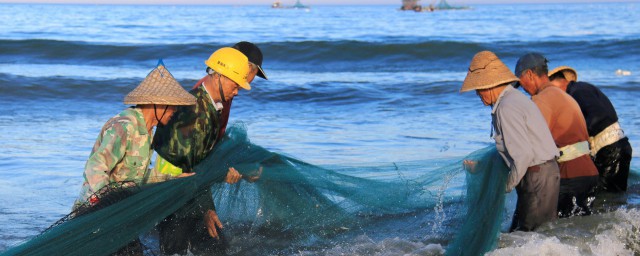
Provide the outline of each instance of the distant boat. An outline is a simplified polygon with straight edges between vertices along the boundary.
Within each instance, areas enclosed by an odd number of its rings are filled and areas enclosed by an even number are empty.
[[[428,11],[445,10],[455,10],[470,9],[469,7],[465,6],[453,6],[449,4],[446,0],[441,0],[436,4],[429,4],[429,6],[425,7],[417,3],[421,0],[402,0],[402,5],[400,9],[401,10],[412,10],[418,12]]]
[[[457,10],[466,9],[470,9],[470,7],[466,6],[453,6],[449,4],[448,4],[446,0],[440,0],[438,4],[435,6],[435,10]]]
[[[400,9],[401,10],[405,11],[408,10],[418,11],[422,11],[422,6],[417,3],[421,0],[402,0],[402,5]]]
[[[272,5],[271,7],[273,8],[284,9],[310,9],[310,6],[304,5],[299,1],[301,0],[296,0],[296,2],[295,4],[291,6],[288,6],[282,5],[283,4],[279,1],[275,1]]]

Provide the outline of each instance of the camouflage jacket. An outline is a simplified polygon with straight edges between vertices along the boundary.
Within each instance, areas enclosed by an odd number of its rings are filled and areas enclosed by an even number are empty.
[[[145,122],[141,110],[136,108],[128,108],[105,123],[95,143],[85,167],[84,176],[84,181],[80,198],[75,205],[84,203],[95,192],[112,182],[133,181],[137,183],[141,182],[147,170],[151,157],[151,136],[147,131]]]
[[[182,106],[176,111],[167,125],[157,128],[153,141],[153,146],[157,153],[172,164],[180,168],[185,172],[191,172],[194,166],[206,157],[213,148],[218,140],[221,129],[221,113],[214,108],[210,98],[203,85],[190,91],[197,99],[195,106]]]
[[[218,141],[224,134],[230,111],[231,101],[224,102],[222,111],[217,111],[213,105],[210,96],[204,88],[203,84],[205,77],[196,84],[196,86],[189,92],[196,97],[196,105],[179,107],[170,120],[167,125],[157,128],[153,140],[153,146],[157,153],[172,164],[182,169],[183,172],[192,172],[193,167],[205,158],[212,150]],[[179,217],[195,217],[200,218],[207,210],[215,208],[212,198],[211,191],[207,189],[175,213]],[[155,172],[152,176],[160,175]]]

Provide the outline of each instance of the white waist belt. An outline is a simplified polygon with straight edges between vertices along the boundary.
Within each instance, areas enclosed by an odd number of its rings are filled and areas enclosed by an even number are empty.
[[[557,161],[560,162],[564,162],[572,160],[584,155],[586,155],[590,153],[589,148],[589,143],[586,141],[582,141],[577,143],[565,146],[561,148],[559,148],[560,154],[560,156]]]
[[[595,156],[600,149],[606,146],[613,144],[621,139],[625,138],[624,132],[621,128],[618,122],[616,122],[606,128],[595,136],[589,138],[589,143],[591,146],[591,156]]]

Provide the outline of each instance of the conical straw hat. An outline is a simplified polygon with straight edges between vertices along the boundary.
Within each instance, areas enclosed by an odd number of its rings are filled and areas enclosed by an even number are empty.
[[[180,85],[166,68],[162,62],[160,62],[157,67],[153,69],[139,85],[125,97],[124,102],[126,104],[133,104],[131,105],[144,104],[173,105],[194,105],[196,101],[195,97],[189,93]]]
[[[549,70],[548,76],[550,77],[555,74],[559,72],[562,72],[563,75],[567,81],[577,81],[577,71],[572,68],[568,66],[559,66],[550,71]]]
[[[467,75],[464,81],[460,92],[464,92],[472,90],[485,89],[491,88],[499,85],[517,81],[519,80],[509,69],[493,52],[487,51],[483,51],[476,54],[473,58],[469,67]]]

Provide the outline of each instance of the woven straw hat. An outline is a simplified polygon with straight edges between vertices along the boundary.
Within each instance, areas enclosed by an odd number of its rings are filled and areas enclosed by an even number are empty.
[[[550,77],[555,74],[559,72],[562,72],[563,75],[567,81],[577,81],[577,71],[572,68],[568,66],[559,66],[550,71],[549,70],[548,76]]]
[[[460,92],[464,92],[472,90],[485,89],[491,88],[503,84],[518,81],[518,79],[509,69],[493,52],[487,51],[483,51],[476,54],[473,58],[469,67],[467,75],[464,81]]]
[[[126,104],[133,104],[131,105],[144,104],[173,105],[194,105],[196,101],[195,97],[189,93],[182,87],[165,67],[163,63],[160,61],[157,67],[153,69],[139,85],[125,97],[124,102]]]

